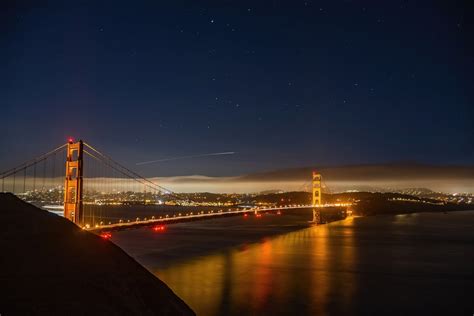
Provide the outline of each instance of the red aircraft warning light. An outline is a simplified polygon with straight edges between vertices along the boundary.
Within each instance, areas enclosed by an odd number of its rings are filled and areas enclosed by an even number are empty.
[[[74,143],[74,138],[70,136],[70,138],[69,136],[67,141],[69,142],[67,143],[72,143],[70,144]]]
[[[163,225],[157,225],[153,227],[153,230],[156,232],[164,231],[165,230],[165,226]]]

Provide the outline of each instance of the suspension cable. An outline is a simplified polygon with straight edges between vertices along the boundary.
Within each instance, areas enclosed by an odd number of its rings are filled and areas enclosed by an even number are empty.
[[[158,191],[164,191],[169,193],[167,194],[177,199],[184,200],[185,200],[177,195],[172,191],[162,187],[150,181],[148,181],[144,182],[144,178],[140,176],[138,177],[134,177],[133,173],[131,174],[124,171],[113,165],[108,161],[107,160],[101,159],[88,151],[84,149],[84,153],[85,153],[91,157],[104,164],[123,175],[145,186],[156,190],[157,188],[161,189]],[[119,163],[114,163],[120,167],[122,167]],[[123,169],[127,170],[127,168],[123,167]]]
[[[169,195],[173,196],[178,199],[183,200],[187,200],[183,198],[178,196],[175,192],[157,184],[151,181],[135,172],[120,164],[110,157],[102,153],[87,143],[84,142],[84,146],[85,145],[90,149],[105,159],[109,160],[111,163],[115,164],[119,168],[124,170],[114,169],[117,171],[133,179],[138,178],[150,184],[150,185],[147,186],[154,189],[159,188],[161,192],[162,191],[168,192]],[[132,175],[132,176],[125,174],[128,173]],[[97,159],[99,158],[95,157],[93,157]]]
[[[91,157],[103,163],[123,175],[139,183],[143,184],[145,188],[147,187],[153,190],[161,191],[179,200],[193,200],[181,197],[171,190],[159,185],[122,165],[110,157],[97,150],[89,144],[84,142],[84,145],[98,155],[97,156],[86,150],[83,151]],[[44,174],[46,166],[45,164],[47,159],[52,155],[54,155],[68,145],[68,142],[48,152],[28,161],[16,166],[16,167],[6,170],[0,173],[0,179],[2,179],[2,192],[4,185],[4,179],[10,176],[14,176],[13,185],[15,189],[15,175],[20,171],[26,171],[28,167],[35,166],[34,175],[34,182],[36,179],[36,164],[43,162],[43,172]],[[43,186],[44,188],[44,175],[43,173]],[[54,169],[55,160],[52,164]]]
[[[33,165],[46,159],[53,154],[54,154],[64,148],[68,144],[63,144],[63,145],[46,153],[26,162],[23,163],[15,167],[0,173],[0,178],[4,178],[8,177]]]
[[[153,185],[161,188],[162,190],[172,192],[172,191],[157,184],[140,175],[137,173],[122,165],[110,157],[102,153],[87,143],[84,143],[86,146],[101,156],[105,159],[109,160],[120,168],[125,170],[136,177],[141,179]]]

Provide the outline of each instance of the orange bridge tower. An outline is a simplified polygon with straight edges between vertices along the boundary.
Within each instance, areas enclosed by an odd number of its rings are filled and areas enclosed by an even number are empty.
[[[321,174],[315,171],[313,171],[312,176],[312,195],[313,217],[313,222],[317,224],[321,224],[321,216],[320,207],[322,203],[321,181],[322,179]]]
[[[83,207],[82,203],[83,189],[83,144],[82,140],[75,142],[70,138],[67,145],[66,173],[65,177],[64,200],[64,217],[79,225],[83,222]]]

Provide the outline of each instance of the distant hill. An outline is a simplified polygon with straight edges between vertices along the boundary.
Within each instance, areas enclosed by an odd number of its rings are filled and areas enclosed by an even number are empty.
[[[400,191],[406,188],[424,188],[439,192],[456,193],[461,192],[474,193],[474,166],[444,166],[409,163],[402,163],[398,164],[360,165],[354,165],[335,167],[329,167],[319,166],[277,170],[230,177],[210,177],[198,175],[171,177],[158,177],[151,179],[177,192],[254,193],[265,191],[294,191],[309,190],[312,170],[316,170],[322,174],[324,183],[331,192],[340,192],[349,190],[370,191]]]
[[[82,230],[72,223],[58,216],[37,208],[17,198],[11,194],[0,193],[0,249],[1,253],[0,268],[0,276],[2,291],[0,303],[0,314],[7,315],[194,315],[193,311],[161,281],[139,264],[116,245],[93,234]]]
[[[313,170],[320,172],[327,181],[361,181],[384,180],[388,179],[393,180],[422,179],[461,179],[466,180],[470,179],[474,180],[474,166],[443,166],[419,164],[381,164],[379,165],[353,165],[337,167],[308,167],[278,170],[266,172],[249,174],[237,178],[241,181],[277,181],[282,180],[286,181],[293,180],[297,181],[307,179]]]

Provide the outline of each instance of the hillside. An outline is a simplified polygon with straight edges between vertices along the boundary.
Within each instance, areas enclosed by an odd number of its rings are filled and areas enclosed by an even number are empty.
[[[169,177],[155,177],[150,179],[177,192],[248,193],[255,193],[265,191],[301,191],[304,186],[309,187],[312,171],[316,170],[322,174],[324,184],[333,192],[343,192],[348,190],[389,192],[398,191],[408,188],[426,188],[437,192],[452,193],[474,193],[474,165],[461,166],[453,165],[435,165],[411,163],[393,164],[351,165],[343,166],[317,166],[277,170],[224,177],[214,177],[194,175]]]
[[[260,173],[256,173],[242,176],[238,180],[245,181],[303,180],[307,179],[313,170],[318,170],[324,177],[327,181],[354,181],[383,180],[387,179],[394,180],[419,179],[474,179],[474,166],[444,166],[410,163],[399,164],[361,165],[356,165],[333,167],[311,167],[287,169],[278,170]]]
[[[113,243],[88,232],[81,230],[72,223],[60,217],[42,210],[22,201],[11,194],[0,193],[0,248],[1,252],[0,273],[2,292],[0,303],[0,314],[5,315],[33,314],[62,315],[194,315],[193,311],[163,283]]]

